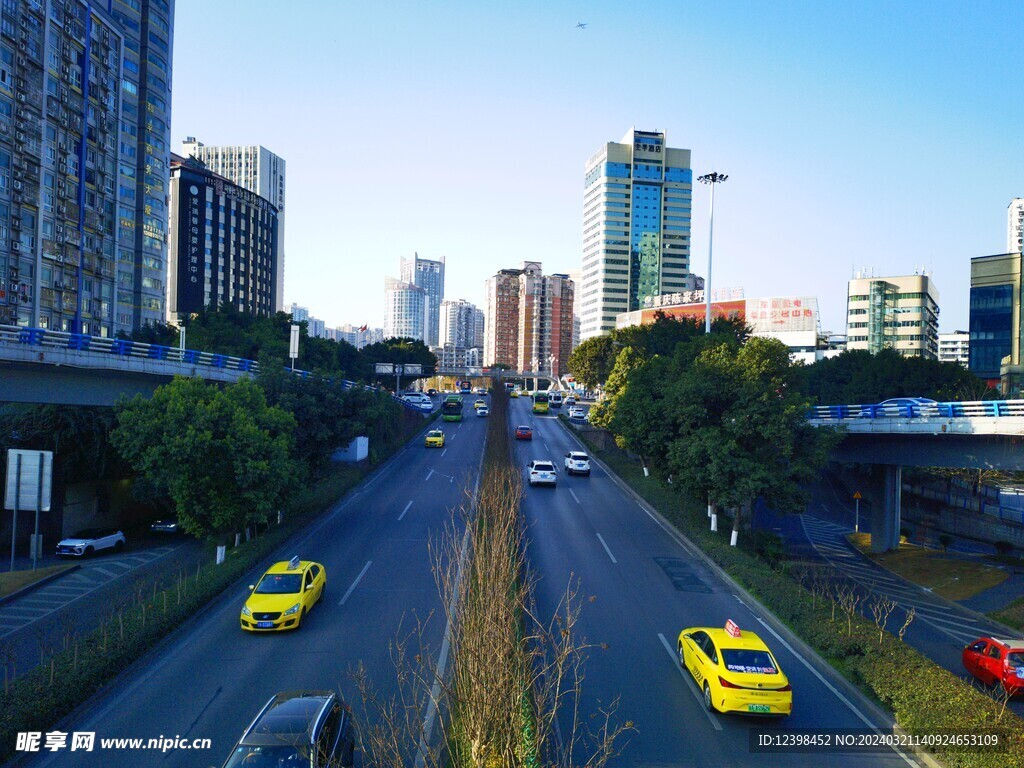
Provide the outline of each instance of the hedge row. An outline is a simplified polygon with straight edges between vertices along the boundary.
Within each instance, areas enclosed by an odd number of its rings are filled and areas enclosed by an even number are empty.
[[[936,664],[891,633],[904,622],[905,613],[894,611],[882,636],[875,624],[857,613],[850,617],[820,595],[814,595],[791,576],[775,570],[752,554],[728,545],[727,530],[717,534],[710,531],[705,506],[691,500],[684,501],[653,478],[644,478],[640,465],[617,449],[602,450],[591,445],[591,450],[726,572],[752,594],[827,661],[874,700],[892,712],[896,722],[907,732],[924,734],[944,730],[966,733],[988,733],[996,730],[1006,735],[1006,752],[964,752],[951,748],[930,750],[951,768],[1004,768],[1010,765],[1024,765],[1024,720],[981,691]]]
[[[349,466],[339,466],[319,482],[298,492],[290,504],[284,523],[228,552],[223,565],[207,564],[187,574],[179,573],[173,584],[163,589],[156,589],[151,585],[142,593],[127,594],[111,611],[100,626],[83,638],[62,637],[62,649],[41,665],[0,689],[0,763],[14,755],[17,732],[32,731],[44,732],[80,705],[242,577],[317,515],[354,487],[365,474],[364,470]],[[410,435],[424,430],[424,423],[420,421],[405,426],[403,439],[387,447],[390,454],[401,446]]]

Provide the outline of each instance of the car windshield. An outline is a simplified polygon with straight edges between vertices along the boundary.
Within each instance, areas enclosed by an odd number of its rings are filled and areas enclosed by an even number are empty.
[[[301,591],[301,587],[302,579],[301,574],[267,574],[261,579],[254,592],[261,594],[282,594],[297,593]]]
[[[279,768],[283,766],[309,766],[309,751],[304,747],[292,745],[272,745],[246,746],[238,745],[224,768]]]
[[[1007,663],[1009,666],[1017,668],[1024,667],[1024,651],[1011,651],[1007,657]]]
[[[778,670],[768,651],[748,649],[722,649],[722,656],[726,669],[731,672],[774,675],[778,674]]]
[[[430,437],[438,437],[442,436],[443,433],[440,431],[431,431],[429,434]]]

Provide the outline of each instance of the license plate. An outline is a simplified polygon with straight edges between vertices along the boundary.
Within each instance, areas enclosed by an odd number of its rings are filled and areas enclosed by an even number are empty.
[[[771,710],[770,706],[761,704],[748,704],[748,711],[752,712],[765,713],[769,713]]]
[[[274,625],[272,621],[260,621],[255,625],[259,628],[272,628]]]

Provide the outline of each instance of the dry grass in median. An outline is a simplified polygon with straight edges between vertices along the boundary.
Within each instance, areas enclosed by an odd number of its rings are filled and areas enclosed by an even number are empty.
[[[49,576],[75,568],[75,564],[61,564],[33,570],[26,570],[0,573],[0,597],[4,597],[33,584]]]

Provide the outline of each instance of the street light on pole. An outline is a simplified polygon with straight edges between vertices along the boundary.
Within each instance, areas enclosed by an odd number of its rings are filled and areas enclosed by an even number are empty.
[[[716,172],[712,172],[698,177],[698,181],[711,186],[710,220],[709,231],[708,260],[707,274],[704,287],[706,308],[705,327],[705,332],[709,334],[711,330],[711,283],[712,261],[713,223],[714,192],[716,184],[728,180],[728,175]]]

